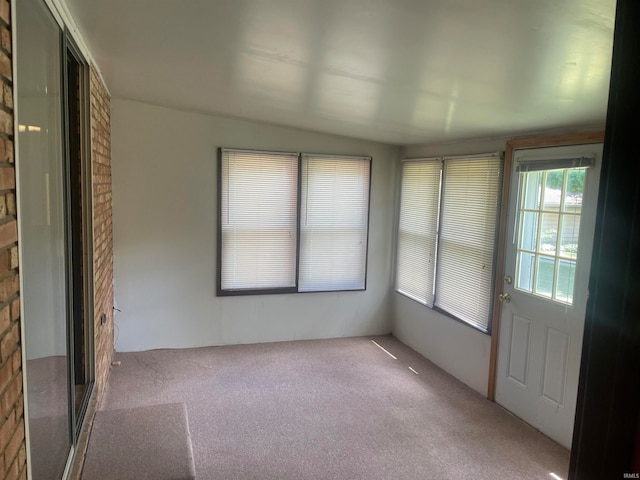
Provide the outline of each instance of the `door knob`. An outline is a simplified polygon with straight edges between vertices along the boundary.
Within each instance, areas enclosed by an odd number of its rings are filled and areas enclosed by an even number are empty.
[[[499,297],[499,301],[502,302],[509,303],[511,299],[511,295],[508,293],[500,293],[498,299]]]
[[[512,284],[513,280],[511,276],[505,276],[504,279],[505,283],[510,284]]]

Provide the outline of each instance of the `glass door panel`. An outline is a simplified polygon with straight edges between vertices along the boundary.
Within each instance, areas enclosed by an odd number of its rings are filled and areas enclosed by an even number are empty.
[[[551,299],[557,302],[572,305],[581,211],[584,186],[585,168],[568,168],[563,169],[529,172],[520,174],[520,187],[522,191],[518,209],[519,225],[517,243],[516,282],[515,286],[518,290]]]
[[[25,331],[28,412],[32,474],[34,480],[62,478],[71,447],[69,389],[67,257],[67,235],[65,185],[66,171],[63,152],[62,71],[62,37],[60,28],[42,1],[19,2],[16,14],[17,30],[18,122],[20,219],[21,223],[21,274],[23,281],[23,327]]]

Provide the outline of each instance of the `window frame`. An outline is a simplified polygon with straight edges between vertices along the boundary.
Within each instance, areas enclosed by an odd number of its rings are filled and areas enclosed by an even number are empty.
[[[400,291],[398,285],[399,220],[401,215],[402,204],[398,201],[398,222],[396,226],[396,243],[394,291],[399,294],[429,309],[437,312],[462,324],[487,335],[492,335],[493,312],[495,308],[494,294],[497,262],[499,253],[498,246],[500,219],[502,204],[502,188],[505,180],[504,169],[504,151],[488,153],[463,155],[451,155],[435,157],[409,158],[400,162],[426,162],[440,161],[440,167],[441,171],[439,189],[436,228],[435,260],[431,274],[433,278],[433,301],[431,305]],[[445,163],[448,160],[472,159],[496,157],[500,161],[499,169],[500,180],[498,184],[499,188],[497,194],[497,205],[495,217],[495,230],[493,244],[492,275],[489,287],[491,291],[487,328],[485,329],[478,325],[463,319],[437,305],[438,272],[440,261],[440,246],[443,221],[447,222],[443,217],[443,200],[446,186]],[[401,172],[399,181],[400,185],[399,195],[402,196],[403,177]]]
[[[440,222],[440,209],[442,194],[442,178],[443,172],[442,157],[429,157],[427,158],[405,159],[401,161],[401,169],[399,181],[400,188],[399,189],[398,213],[396,229],[395,233],[396,237],[394,271],[394,290],[399,293],[413,300],[422,305],[433,308],[434,304],[435,282],[435,272],[437,267],[438,251],[438,241]],[[402,202],[404,187],[403,181],[404,167],[409,164],[430,164],[437,165],[438,171],[437,193],[436,197],[437,205],[432,213],[435,213],[434,224],[433,245],[433,260],[431,288],[430,296],[433,302],[424,301],[406,291],[400,291],[398,283],[399,255],[400,251],[402,212]],[[424,239],[428,235],[419,235]],[[414,236],[419,236],[415,233]]]
[[[565,216],[577,216],[581,232],[583,212],[581,203],[579,213],[569,212],[564,209],[569,174],[573,171],[584,170],[584,187],[589,177],[589,171],[595,166],[596,160],[595,156],[587,154],[575,157],[575,155],[538,158],[534,156],[527,156],[515,159],[514,174],[518,175],[518,191],[515,233],[515,247],[516,257],[514,275],[514,289],[520,293],[534,298],[543,299],[565,307],[571,309],[575,308],[575,298],[576,288],[574,283],[571,290],[571,302],[558,299],[556,289],[559,266],[561,262],[568,262],[573,264],[574,271],[571,281],[575,282],[578,257],[560,256],[560,247],[561,237],[564,227],[563,220]],[[524,212],[536,212],[536,223],[541,224],[543,214],[558,215],[558,224],[556,244],[556,249],[553,255],[544,254],[538,250],[538,245],[534,246],[533,251],[521,248],[520,244]],[[559,208],[557,213],[545,208],[542,196],[538,201],[538,208],[532,209],[524,206],[526,191],[526,175],[533,173],[543,173],[540,183],[543,190],[545,188],[546,178],[549,172],[563,172]],[[532,278],[532,284],[531,291],[519,288],[517,275],[520,271],[520,265],[519,254],[525,252],[533,255],[534,263],[541,257],[554,260],[553,279],[550,297],[536,291],[537,272]],[[580,252],[581,241],[578,241],[577,253]],[[535,229],[539,231],[539,224]],[[536,237],[537,243],[541,240]]]
[[[369,248],[369,239],[371,204],[371,194],[373,157],[365,155],[353,155],[321,154],[305,152],[275,151],[242,148],[218,147],[217,174],[217,195],[216,270],[216,296],[223,297],[258,295],[287,294],[337,293],[344,292],[358,292],[367,291]],[[224,150],[287,155],[297,155],[298,165],[296,182],[297,188],[296,211],[296,237],[295,260],[295,285],[290,287],[232,289],[222,289],[222,185],[223,154]],[[299,288],[301,245],[301,218],[302,164],[304,155],[319,157],[359,159],[367,161],[369,170],[368,181],[366,239],[364,258],[365,258],[363,288],[351,289],[307,290],[300,292]]]

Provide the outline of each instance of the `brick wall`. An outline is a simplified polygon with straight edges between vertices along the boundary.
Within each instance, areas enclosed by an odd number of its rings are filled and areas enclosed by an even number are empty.
[[[87,408],[85,423],[78,439],[75,456],[69,478],[73,480],[80,480],[85,456],[94,415],[104,395],[113,353],[113,255],[112,232],[111,181],[110,98],[96,71],[92,68],[90,79],[91,111],[91,158],[93,173],[92,180],[93,202],[94,256],[93,273],[94,277],[94,333],[96,364],[96,390],[92,399]],[[102,324],[100,319],[103,312],[106,316],[106,323]]]
[[[90,84],[91,96],[91,128],[93,179],[93,204],[94,214],[93,218],[94,240],[94,293],[96,368],[96,381],[98,403],[102,399],[112,359],[113,347],[113,254],[111,184],[111,139],[110,116],[110,97],[97,72],[92,67]],[[104,313],[107,319],[105,324],[101,326],[100,317]]]
[[[0,479],[26,479],[26,456],[24,418],[20,336],[20,312],[17,237],[14,157],[13,150],[13,89],[11,59],[10,4],[9,0],[0,0]]]

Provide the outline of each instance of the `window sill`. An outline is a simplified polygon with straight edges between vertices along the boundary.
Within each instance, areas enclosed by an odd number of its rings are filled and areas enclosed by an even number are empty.
[[[395,290],[396,293],[413,301],[429,309],[466,326],[486,335],[491,335],[491,328],[485,329],[474,324],[464,320],[434,305],[430,305],[412,296],[397,290]]]

